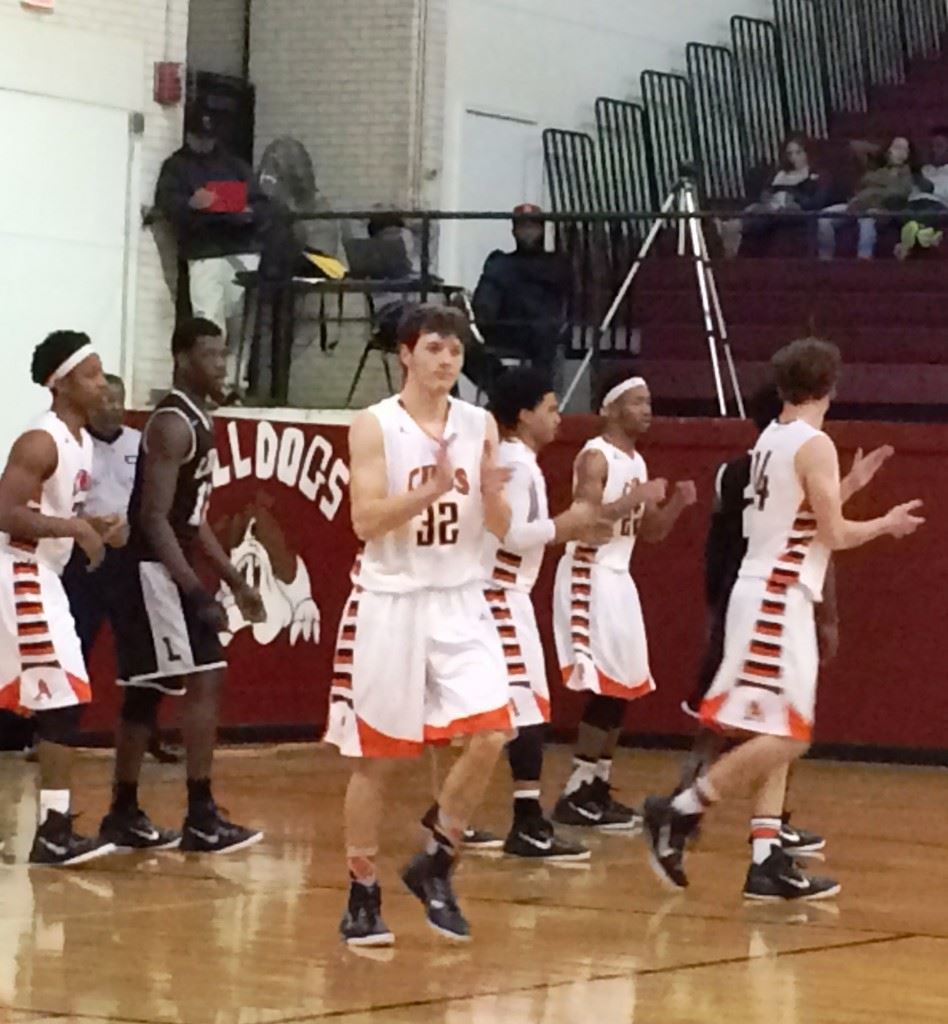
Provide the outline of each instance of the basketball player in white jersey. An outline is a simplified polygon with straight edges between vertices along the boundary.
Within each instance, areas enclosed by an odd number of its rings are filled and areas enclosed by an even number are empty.
[[[596,506],[579,500],[555,518],[550,517],[545,479],[536,459],[539,452],[554,440],[561,420],[556,396],[542,372],[525,366],[502,373],[492,393],[490,407],[503,436],[497,461],[512,472],[505,492],[511,508],[511,524],[502,541],[491,535],[487,538],[485,569],[488,582],[485,593],[504,646],[517,737],[508,744],[507,751],[513,782],[513,823],[503,848],[509,856],[550,861],[576,861],[590,858],[587,847],[556,835],[541,809],[540,792],[545,733],[550,717],[550,700],[543,648],[530,595],[535,584],[547,545],[576,540],[594,544],[611,534],[611,523],[601,524]]]
[[[58,331],[48,336],[33,352],[32,381],[52,391],[52,407],[13,443],[0,483],[0,639],[0,707],[30,712],[35,718],[40,779],[38,827],[30,855],[30,863],[57,866],[75,865],[114,851],[114,845],[75,834],[70,813],[70,781],[73,750],[82,706],[92,699],[79,639],[60,577],[76,543],[84,550],[93,568],[102,561],[106,541],[120,542],[120,517],[86,519],[81,514],[90,479],[93,444],[85,429],[91,412],[105,400],[106,385],[101,363],[85,333]]]
[[[696,501],[695,485],[690,481],[678,483],[665,504],[667,484],[663,479],[648,481],[646,465],[636,446],[651,425],[651,399],[645,380],[631,376],[607,388],[599,409],[606,422],[604,432],[585,444],[574,466],[574,499],[593,503],[613,526],[608,541],[599,545],[571,543],[558,565],[554,593],[554,631],[560,667],[567,688],[590,694],[580,726],[573,770],[554,812],[555,822],[610,831],[636,829],[642,820],[638,813],[612,799],[610,785],[612,760],[628,703],[656,689],[650,672],[646,634],[637,589],[630,572],[630,561],[637,538],[658,542],[666,537],[684,509]]]
[[[405,316],[397,334],[405,378],[402,392],[357,415],[350,430],[350,500],[354,532],[366,544],[353,570],[353,589],[340,621],[326,739],[354,761],[345,804],[347,857],[351,884],[348,907],[339,931],[350,945],[390,945],[395,939],[383,921],[376,863],[384,804],[384,782],[393,759],[419,756],[426,745],[469,736],[468,745],[447,776],[438,798],[439,810],[427,848],[401,874],[406,887],[425,905],[429,926],[452,939],[469,939],[469,927],[455,900],[450,879],[464,831],[483,794],[512,727],[506,667],[498,633],[483,593],[483,556],[486,532],[505,537],[511,516],[503,491],[509,472],[496,466],[497,425],[486,411],[449,397],[462,368],[467,320],[454,309],[422,305]]]
[[[716,801],[756,788],[751,865],[745,883],[745,897],[763,900],[819,899],[834,896],[841,887],[831,879],[806,877],[780,843],[780,820],[789,765],[807,751],[812,733],[819,657],[813,605],[820,602],[830,551],[855,548],[884,535],[900,538],[913,533],[924,520],[918,516],[919,500],[896,506],[886,515],[864,523],[845,519],[841,509],[853,485],[841,486],[837,450],[822,428],[838,377],[840,357],[836,346],[808,338],[792,343],[773,356],[774,378],[784,406],[781,414],[760,436],[752,452],[745,526],[747,549],[728,604],[723,661],[701,707],[702,722],[748,741],[725,754],[687,789],[670,799],[651,797],[646,801],[646,827],[654,868],[662,880],[679,889],[689,884],[683,865],[684,844],[707,808]]]

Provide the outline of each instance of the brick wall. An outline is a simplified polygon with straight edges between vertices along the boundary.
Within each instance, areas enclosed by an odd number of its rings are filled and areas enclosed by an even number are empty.
[[[190,0],[190,9],[187,46],[187,59],[190,69],[238,77],[242,76],[243,68],[245,0]]]
[[[437,205],[439,200],[447,0],[332,0],[269,0],[252,8],[250,77],[257,89],[256,153],[284,133],[298,137],[307,147],[315,163],[319,188],[335,209]],[[329,325],[339,343],[330,355],[311,342],[315,326],[305,316],[298,335],[291,396],[302,405],[336,407],[342,403],[365,340],[366,324]],[[353,404],[364,404],[386,393],[379,356],[371,357]],[[346,317],[364,315],[365,300],[354,296],[346,302]]]
[[[0,33],[6,19],[49,18],[62,27],[142,42],[145,48],[145,62],[141,72],[145,83],[145,133],[141,143],[140,178],[141,201],[150,204],[161,161],[181,143],[181,108],[162,108],[152,102],[152,63],[164,57],[167,37],[167,55],[170,60],[184,61],[189,0],[142,0],[57,0],[53,14],[40,14],[24,11],[15,0],[3,0],[0,4]],[[173,305],[162,271],[157,246],[150,231],[142,230],[137,253],[137,279],[134,298],[135,320],[130,339],[133,350],[134,376],[133,401],[145,403],[152,388],[165,385],[171,380],[168,342],[173,324]]]

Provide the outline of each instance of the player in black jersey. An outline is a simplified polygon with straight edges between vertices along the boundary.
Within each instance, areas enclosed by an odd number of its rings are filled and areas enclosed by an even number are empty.
[[[219,695],[226,665],[218,633],[227,626],[224,610],[202,584],[192,565],[199,549],[231,589],[246,619],[261,622],[264,609],[259,595],[233,567],[206,521],[217,456],[207,400],[219,398],[225,381],[226,347],[218,326],[197,317],[180,324],[173,335],[174,386],[155,409],[145,426],[129,510],[129,536],[123,580],[125,613],[116,628],[120,682],[126,689],[117,733],[116,770],[112,807],[101,823],[100,834],[118,846],[216,853],[243,848],[261,840],[263,834],[229,823],[221,815],[211,795],[210,776],[218,722]],[[138,803],[137,789],[142,761],[163,694],[180,695],[183,701],[182,727],[187,761],[188,811],[181,834],[155,827]]]

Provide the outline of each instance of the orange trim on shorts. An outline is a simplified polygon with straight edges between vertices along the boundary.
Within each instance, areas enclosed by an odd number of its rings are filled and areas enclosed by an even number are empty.
[[[787,724],[790,737],[796,740],[804,742],[810,742],[812,737],[812,723],[808,722],[793,706],[788,704],[787,709]]]
[[[395,738],[376,730],[362,719],[356,715],[356,721],[362,757],[395,758],[412,758],[420,756],[424,746],[423,742]]]
[[[17,713],[21,713],[22,709],[20,701],[20,677],[18,676],[11,681],[0,688],[0,710],[5,710]]]
[[[544,722],[549,722],[551,715],[551,705],[549,700],[537,693],[533,693],[533,695]]]
[[[513,728],[510,711],[509,701],[501,707],[493,710],[454,720],[446,726],[424,726],[424,738],[426,743],[437,743],[446,741],[459,736],[473,735],[478,733],[490,731],[509,731]]]
[[[727,698],[728,693],[722,693],[715,697],[705,699],[700,706],[699,711],[699,716],[701,724],[717,732],[726,732],[731,727],[725,726],[718,722],[717,717]]]
[[[628,686],[610,677],[600,670],[597,665],[595,666],[601,694],[631,701],[647,695],[654,691],[655,687],[650,677],[633,686]],[[560,669],[563,681],[566,685],[578,666],[574,664]]]

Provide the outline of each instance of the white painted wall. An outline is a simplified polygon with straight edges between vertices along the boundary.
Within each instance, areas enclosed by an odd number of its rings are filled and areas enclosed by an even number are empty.
[[[0,234],[6,279],[0,278],[0,332],[8,359],[9,387],[19,386],[14,403],[0,390],[0,458],[13,435],[48,398],[25,376],[31,351],[47,330],[74,326],[97,334],[111,371],[125,372],[138,403],[170,379],[169,341],[174,311],[153,235],[140,227],[140,204],[150,203],[160,164],[181,143],[181,107],[162,108],[151,100],[154,60],[184,60],[189,0],[57,0],[52,12],[40,13],[22,8],[16,0],[0,0],[0,91],[5,95],[4,160],[0,162],[0,195],[12,201],[0,205]],[[144,113],[145,134],[130,138],[126,125],[129,112]],[[17,139],[9,136],[16,115]],[[30,161],[41,162],[31,175]],[[41,247],[52,255],[38,256]]]
[[[729,39],[729,19],[736,14],[771,18],[772,0],[551,0],[451,0],[448,12],[444,139],[441,200],[443,209],[460,209],[462,200],[476,190],[469,180],[481,161],[474,148],[483,148],[487,135],[482,124],[476,134],[468,132],[471,111],[497,118],[497,158],[517,165],[511,175],[535,181],[533,193],[521,196],[523,201],[544,202],[534,168],[542,166],[541,132],[548,127],[594,131],[593,103],[598,95],[630,99],[637,98],[642,70],[684,70],[686,43],[693,41],[724,43]],[[443,274],[466,279],[469,243],[463,226],[442,234]],[[534,126],[520,134],[519,149],[509,149],[510,132],[502,118]],[[508,198],[498,191],[495,203],[480,190],[485,207],[501,208]]]

